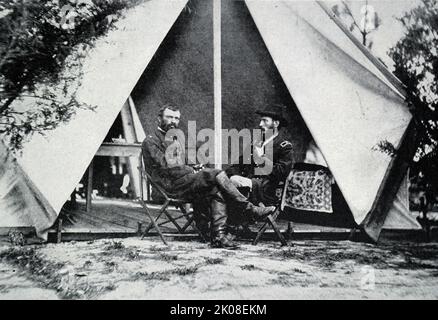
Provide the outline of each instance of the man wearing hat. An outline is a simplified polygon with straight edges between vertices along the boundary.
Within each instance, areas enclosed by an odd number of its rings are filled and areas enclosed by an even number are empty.
[[[227,169],[227,173],[236,187],[250,190],[250,201],[257,205],[261,202],[265,205],[270,205],[277,204],[279,199],[276,194],[276,190],[279,184],[288,176],[293,164],[293,153],[292,144],[289,140],[288,134],[286,129],[287,121],[284,116],[285,111],[285,107],[281,105],[272,105],[263,110],[255,111],[260,117],[259,127],[263,133],[272,132],[272,136],[268,137],[264,140],[260,141],[254,141],[252,145],[251,162],[247,159],[247,163],[251,163],[251,166],[245,165],[242,158],[238,165],[235,165]],[[254,162],[254,157],[264,157],[265,165],[268,163],[272,170],[268,175],[254,175],[254,167],[257,166]],[[266,146],[272,142],[272,154],[265,154]]]

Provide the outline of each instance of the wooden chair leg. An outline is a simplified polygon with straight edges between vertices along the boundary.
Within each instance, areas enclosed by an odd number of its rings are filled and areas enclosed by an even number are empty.
[[[184,231],[194,222],[194,218],[192,214],[191,216],[187,217],[186,215],[187,220],[186,224],[182,227],[182,232],[186,232]]]
[[[180,234],[183,234],[188,227],[193,223],[194,219],[191,214],[190,216],[182,205],[177,207],[182,211],[182,215],[175,218],[168,212],[167,207],[164,211],[164,213],[168,219],[170,221],[167,221],[161,224],[169,223],[172,223],[177,229]],[[187,222],[182,227],[178,224],[177,219],[187,218]]]
[[[255,245],[257,245],[261,237],[267,229],[268,227],[268,221],[265,221],[261,228],[259,230],[252,244]],[[276,214],[278,210],[278,207],[275,212],[268,216],[270,216]]]
[[[253,245],[257,245],[261,237],[266,230],[268,226],[268,222],[264,222],[263,226],[260,228],[255,238],[252,243]]]
[[[137,233],[140,237],[142,234],[142,226],[143,226],[142,222],[138,222],[137,225]]]
[[[175,226],[182,235],[188,227],[193,223],[194,219],[193,215],[181,215],[172,219],[168,219],[164,221],[158,223],[158,216],[155,220],[158,226],[162,226],[171,223]],[[187,221],[182,228],[177,224],[177,220],[184,219],[184,217]],[[153,227],[152,223],[150,223],[146,230],[147,231],[148,231]]]
[[[182,232],[186,232],[185,231],[194,221],[194,215],[192,212],[191,214],[187,212],[187,211],[184,207],[184,205],[183,204],[180,208],[181,212],[182,210],[183,215],[187,220],[187,221],[182,228]]]
[[[146,235],[153,227],[154,229],[154,223],[152,222],[150,222],[146,228],[144,232]],[[163,213],[159,214],[154,220],[155,224],[159,225],[161,225],[157,223],[159,219]]]
[[[168,213],[167,208],[164,212],[167,217],[173,224],[177,229],[179,233],[183,233],[183,231],[179,225],[169,212]]]
[[[140,199],[140,202],[144,209],[145,209],[146,213],[151,221],[151,222],[159,235],[161,239],[165,245],[168,245],[160,229],[156,223],[154,218],[153,218],[146,205],[142,199]],[[141,239],[145,239],[144,238],[149,230],[145,230],[145,231],[143,234]]]
[[[169,203],[167,202],[165,202],[160,209],[158,214],[156,218],[155,219],[155,223],[157,223],[160,218],[165,212]],[[146,233],[153,227],[154,227],[153,223],[151,222],[146,228],[144,232]],[[145,205],[144,201],[142,200],[141,200],[144,205]]]
[[[167,221],[163,221],[159,223],[158,222],[158,226],[160,226],[171,223],[173,222],[169,220],[165,220]],[[181,215],[183,216],[179,216],[173,219],[175,220],[175,221],[185,218],[185,216]]]
[[[289,220],[288,225],[286,232],[286,240],[292,240],[293,238],[294,231],[293,227],[293,223],[290,221]]]
[[[270,224],[274,230],[279,239],[282,244],[283,245],[287,245],[287,242],[282,235],[275,221],[280,213],[279,206],[274,212],[267,217],[267,221],[265,221],[263,225],[259,230],[252,244],[257,245],[260,240],[260,239],[264,233],[267,229],[269,225]]]
[[[269,217],[268,215],[268,220],[274,230],[282,245],[285,246],[287,245],[287,242],[281,233],[275,221],[271,215]]]

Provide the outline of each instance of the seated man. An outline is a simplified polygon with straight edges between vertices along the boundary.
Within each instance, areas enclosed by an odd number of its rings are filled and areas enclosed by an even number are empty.
[[[278,203],[278,197],[276,194],[276,190],[280,182],[284,181],[292,168],[293,162],[293,155],[292,144],[288,139],[288,135],[285,126],[287,122],[284,116],[284,107],[280,105],[275,105],[262,110],[255,112],[261,116],[259,127],[264,133],[269,130],[274,134],[265,141],[255,141],[252,146],[251,159],[247,159],[246,163],[251,163],[249,166],[244,164],[242,158],[237,165],[234,165],[227,169],[227,173],[235,186],[239,188],[246,188],[250,190],[250,200],[255,204],[263,203],[265,205],[274,205]],[[254,174],[254,154],[258,157],[266,157],[264,162],[271,161],[272,170],[269,174],[258,176]],[[268,143],[272,143],[272,156],[265,155],[265,148]]]
[[[161,108],[158,116],[159,124],[153,135],[148,135],[143,142],[142,148],[145,167],[152,177],[170,196],[180,198],[192,202],[203,202],[208,201],[211,218],[211,246],[220,248],[235,247],[235,244],[226,236],[227,206],[232,203],[235,208],[256,219],[262,219],[274,211],[275,207],[262,208],[254,205],[236,189],[223,171],[215,169],[199,169],[186,165],[184,147],[180,145],[176,137],[171,141],[166,140],[166,133],[171,129],[176,129],[179,124],[181,114],[178,108],[166,105]],[[178,144],[176,149],[174,143]]]

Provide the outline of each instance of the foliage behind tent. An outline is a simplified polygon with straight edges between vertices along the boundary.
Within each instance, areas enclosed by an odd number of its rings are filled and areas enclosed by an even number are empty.
[[[429,194],[438,194],[438,92],[438,0],[422,0],[420,5],[405,14],[399,19],[405,28],[405,34],[389,52],[395,63],[395,73],[407,87],[407,101],[414,116],[417,137],[418,149],[412,165],[414,179],[414,183],[422,188]],[[429,197],[431,202],[433,197]]]
[[[60,123],[67,122],[79,107],[91,107],[81,105],[76,98],[77,82],[73,85],[75,79],[80,78],[80,67],[82,60],[96,38],[106,33],[121,14],[122,9],[136,4],[142,1],[114,0],[79,0],[59,1],[55,0],[42,2],[37,0],[19,1],[5,0],[0,5],[0,133],[5,136],[8,146],[13,150],[20,149],[24,141],[35,132],[42,133],[46,130],[55,128]],[[30,107],[18,109],[14,107],[14,101],[31,98]]]

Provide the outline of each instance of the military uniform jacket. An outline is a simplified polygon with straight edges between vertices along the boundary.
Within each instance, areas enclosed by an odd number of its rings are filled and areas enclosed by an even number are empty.
[[[202,197],[211,192],[215,192],[218,190],[213,190],[216,184],[215,177],[221,170],[211,169],[204,169],[196,173],[192,166],[186,165],[184,146],[170,146],[180,142],[176,141],[166,141],[165,136],[165,132],[158,127],[153,134],[146,137],[142,144],[142,150],[145,169],[151,176],[153,180],[165,190],[169,196],[185,199],[192,201],[198,197]],[[169,147],[174,151],[172,154],[166,153]]]
[[[252,178],[253,184],[253,195],[257,198],[257,202],[260,201],[266,204],[274,203],[277,199],[275,195],[276,188],[278,187],[279,183],[285,180],[293,166],[293,148],[292,144],[289,140],[289,136],[285,128],[280,128],[278,135],[273,139],[272,154],[272,160],[268,157],[264,158],[265,163],[261,165],[267,165],[268,163],[273,166],[271,173],[267,175],[257,176],[253,173],[256,166],[252,158],[253,151],[251,154],[251,159],[247,159],[246,163],[252,163],[249,165],[244,165],[243,158],[241,158],[238,165],[234,165],[227,170],[227,175],[239,175]]]

